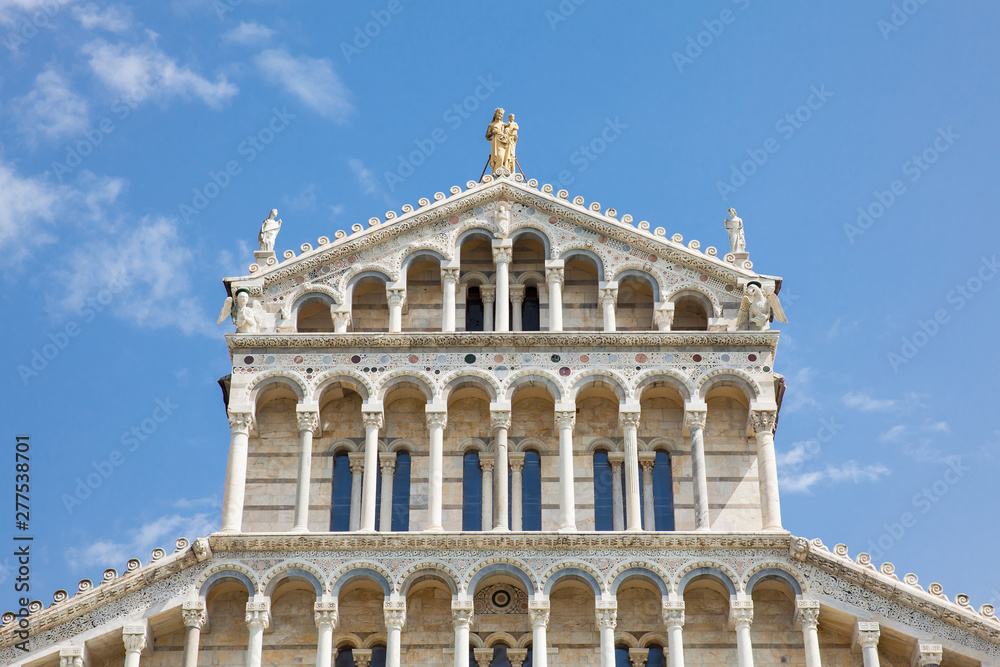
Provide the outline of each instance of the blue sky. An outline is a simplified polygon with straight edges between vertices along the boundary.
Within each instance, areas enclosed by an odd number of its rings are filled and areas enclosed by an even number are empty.
[[[734,205],[745,222],[748,249],[757,270],[785,277],[781,295],[787,314],[775,367],[789,382],[777,435],[785,526],[796,534],[842,543],[944,586],[946,594],[970,593],[974,607],[1000,596],[995,509],[1000,432],[995,418],[997,353],[990,341],[998,323],[995,202],[998,91],[997,4],[844,0],[838,3],[766,3],[755,0],[627,4],[556,0],[527,3],[299,3],[259,0],[177,0],[133,5],[82,0],[0,0],[0,250],[3,268],[3,485],[13,484],[13,436],[31,434],[33,597],[48,603],[53,592],[138,557],[147,562],[151,548],[207,533],[218,525],[229,429],[216,379],[228,373],[225,331],[213,324],[225,295],[220,278],[245,273],[261,219],[275,206],[284,220],[278,252],[479,177],[488,152],[484,130],[496,105],[515,113],[520,126],[519,159],[527,174],[703,243],[723,247],[725,209]],[[107,472],[85,500],[66,506],[88,474]],[[0,606],[11,609],[15,597],[9,571],[0,587]]]

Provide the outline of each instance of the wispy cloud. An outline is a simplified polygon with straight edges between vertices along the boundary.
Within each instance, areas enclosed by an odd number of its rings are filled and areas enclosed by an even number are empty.
[[[102,10],[93,1],[85,4],[72,7],[72,16],[86,29],[100,29],[116,33],[126,32],[132,25],[132,18],[131,11],[128,7],[120,5],[112,5]]]
[[[0,0],[0,24],[11,25],[16,21],[20,14],[34,12],[42,9],[51,3],[51,0]]]
[[[275,31],[265,26],[252,22],[242,22],[236,27],[223,33],[223,40],[227,42],[240,44],[250,46],[258,44],[274,35]]]
[[[211,108],[219,109],[238,92],[238,87],[228,81],[225,75],[219,75],[213,83],[190,68],[179,64],[160,50],[151,42],[136,46],[120,43],[113,45],[99,38],[84,45],[82,52],[89,57],[89,65],[94,74],[108,87],[119,94],[136,97],[141,92],[147,97],[164,99],[175,96],[186,98],[198,98]]]
[[[305,55],[296,57],[282,49],[268,49],[255,56],[255,62],[265,77],[271,82],[282,87],[315,112],[338,123],[345,123],[354,111],[350,93],[335,71],[329,59],[315,59]]]
[[[66,78],[50,66],[36,77],[33,87],[29,93],[12,101],[12,110],[16,118],[19,130],[33,143],[40,136],[52,140],[83,132],[88,126],[88,106],[85,100],[72,91]]]
[[[807,366],[799,369],[786,379],[788,391],[782,407],[789,412],[796,412],[805,408],[819,408],[820,404],[813,396],[811,392],[811,383],[817,372],[811,367]]]
[[[778,467],[797,469],[805,461],[813,457],[815,453],[820,451],[821,447],[820,442],[813,440],[792,443],[792,449],[778,453],[776,457]]]
[[[190,515],[173,514],[165,515],[144,524],[134,531],[126,531],[122,540],[100,539],[82,547],[68,549],[66,555],[67,562],[72,570],[77,571],[86,568],[104,568],[123,565],[129,558],[136,557],[145,562],[153,548],[164,547],[168,552],[172,551],[173,543],[178,537],[185,537],[191,540],[211,534],[218,529],[214,517],[214,513],[199,513]]]
[[[845,406],[865,412],[886,412],[898,406],[899,402],[894,399],[878,399],[871,397],[868,393],[850,391],[844,394],[841,400]]]
[[[283,201],[286,206],[294,211],[298,211],[311,210],[315,208],[317,198],[316,191],[316,186],[313,182],[302,187],[295,195],[283,197]]]
[[[828,465],[824,470],[816,471],[811,471],[783,476],[779,482],[779,486],[782,491],[793,493],[810,493],[813,487],[822,482],[829,484],[836,484],[846,482],[857,483],[868,482],[876,482],[891,473],[890,469],[880,463],[871,464],[862,466],[852,459],[840,465]]]
[[[378,191],[379,187],[373,171],[365,166],[360,159],[350,158],[348,163],[363,193],[367,195],[374,194]]]

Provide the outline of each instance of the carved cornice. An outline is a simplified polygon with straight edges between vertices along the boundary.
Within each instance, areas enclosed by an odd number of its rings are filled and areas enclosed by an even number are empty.
[[[362,332],[302,334],[228,334],[226,338],[231,354],[235,349],[258,348],[398,348],[404,349],[450,347],[480,348],[513,347],[545,348],[550,347],[621,347],[670,348],[683,347],[702,348],[714,346],[768,348],[774,353],[778,342],[779,331],[762,332],[721,332],[699,333],[657,332],[425,332],[403,333],[366,333]]]

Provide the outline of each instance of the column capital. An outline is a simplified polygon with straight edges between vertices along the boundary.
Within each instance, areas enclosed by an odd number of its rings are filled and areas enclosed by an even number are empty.
[[[608,460],[614,474],[620,471],[624,463],[625,455],[623,452],[610,452],[608,455]]]
[[[546,599],[542,600],[536,599],[528,601],[529,616],[533,627],[542,626],[546,626],[549,620],[550,608],[550,602]]]
[[[777,420],[777,412],[772,410],[750,410],[749,419],[752,429],[755,434],[766,433],[774,433]]]
[[[492,664],[494,649],[492,648],[474,648],[473,650],[476,663],[480,667],[488,667]]]
[[[521,667],[526,659],[528,650],[524,648],[519,649],[513,648],[507,649],[507,657],[510,662],[512,667]]]
[[[379,452],[379,462],[382,473],[390,473],[394,472],[396,461],[396,452]]]
[[[490,422],[491,430],[494,431],[501,428],[509,430],[511,426],[511,410],[495,410],[491,409],[490,414]]]
[[[494,468],[494,459],[483,456],[480,456],[479,461],[482,472],[492,472]],[[481,454],[485,454],[487,452],[481,452]]]
[[[686,408],[684,415],[684,426],[688,429],[704,429],[707,421],[707,410],[687,410]]]
[[[384,416],[381,410],[376,411],[372,410],[370,411],[362,411],[362,417],[363,423],[366,429],[371,428],[382,429],[384,425]]]
[[[427,426],[429,429],[437,426],[443,429],[447,426],[447,411],[426,411],[425,415]]]
[[[560,259],[560,266],[549,266],[550,262],[546,262],[546,267],[545,271],[546,281],[549,284],[558,283],[561,287],[564,283],[564,267]]]
[[[508,462],[511,470],[519,472],[522,471],[525,461],[525,452],[510,452],[508,455]]]
[[[558,428],[569,428],[571,429],[575,426],[576,414],[575,408],[571,410],[556,410],[554,414],[555,416],[555,422]]]
[[[351,323],[352,315],[350,310],[342,310],[339,305],[336,310],[331,306],[331,313],[336,327],[346,327]]]
[[[453,623],[456,628],[464,627],[468,628],[473,623],[473,613],[474,605],[472,600],[456,600],[452,599],[451,606]]]
[[[203,628],[207,620],[206,604],[204,600],[187,601],[182,604],[182,616],[183,622],[186,627],[197,627],[199,630]]]
[[[484,304],[489,303],[491,304],[495,302],[496,285],[480,285],[480,294]]]
[[[297,411],[296,413],[298,429],[300,433],[305,432],[310,432],[315,433],[317,428],[319,425],[319,412],[306,410]]]
[[[356,667],[369,667],[372,660],[372,649],[353,649],[352,653]]]
[[[456,267],[441,267],[441,274],[442,282],[455,282],[459,279],[460,273],[460,268]]]
[[[657,326],[660,331],[668,331],[672,329],[675,312],[675,304],[672,302],[667,302],[656,307],[654,311],[654,320]]]
[[[507,245],[505,241],[500,241],[498,245],[495,240],[492,249],[494,264],[509,263],[512,261],[512,245]]]
[[[146,627],[142,625],[123,626],[122,633],[122,637],[126,652],[141,652],[147,646],[147,638]]]
[[[662,611],[663,621],[669,630],[671,627],[683,627],[685,620],[685,605],[683,600],[674,601],[664,600],[662,604]]]
[[[943,659],[943,648],[941,644],[918,642],[914,649],[911,664],[912,667],[938,667]]]
[[[388,304],[390,307],[397,306],[402,306],[406,298],[406,287],[391,287],[387,286],[386,291]]]
[[[815,629],[818,625],[820,609],[820,603],[816,600],[808,600],[800,598],[796,598],[795,609],[795,620],[797,625],[802,629],[811,628]]]
[[[247,435],[253,426],[253,415],[249,412],[228,412],[230,428],[233,433],[237,433]]]
[[[270,625],[270,615],[269,602],[266,598],[262,600],[251,600],[247,602],[246,607],[245,621],[252,632],[256,626],[265,631]]]
[[[83,647],[68,647],[59,649],[60,667],[83,667]]]
[[[730,604],[729,617],[728,622],[731,630],[737,630],[750,627],[753,620],[753,602],[749,599],[740,599],[732,598]]]
[[[619,424],[623,429],[631,427],[636,428],[638,427],[641,415],[640,411],[636,411],[623,409],[619,413]]]
[[[644,472],[651,472],[655,464],[656,452],[647,452],[643,451],[638,453],[638,460]]]
[[[599,288],[599,301],[602,307],[608,302],[614,304],[617,302],[618,290],[618,286],[617,282],[611,282]]]
[[[331,600],[329,601],[316,601],[314,604],[314,621],[317,627],[321,629],[326,628],[335,629],[339,622],[339,615],[338,602]]]
[[[872,622],[860,621],[856,624],[853,644],[860,649],[877,648],[880,637],[880,625],[876,622]]]
[[[350,469],[352,474],[360,474],[364,472],[365,452],[350,452],[348,455]]]
[[[406,604],[405,600],[388,600],[383,602],[385,625],[390,629],[401,629],[404,627],[406,618]]]
[[[512,303],[523,303],[525,296],[525,285],[517,284],[511,284],[509,287],[509,298]]]
[[[646,648],[629,648],[628,653],[629,661],[632,667],[645,667],[648,659],[650,649]]]
[[[595,608],[597,626],[601,630],[609,628],[613,630],[617,624],[617,601],[605,601],[597,601]]]

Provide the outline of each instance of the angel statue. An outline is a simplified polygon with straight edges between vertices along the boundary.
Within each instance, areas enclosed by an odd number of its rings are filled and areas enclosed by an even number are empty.
[[[763,289],[758,282],[750,282],[745,289],[737,319],[736,325],[737,329],[749,320],[753,328],[761,331],[769,329],[769,324],[772,314],[779,322],[788,323],[777,296],[771,288]]]
[[[231,317],[236,327],[237,333],[257,333],[263,318],[263,309],[260,303],[256,300],[249,304],[249,292],[243,289],[237,291],[235,300],[231,297],[227,297],[216,324],[221,324],[227,317]]]
[[[746,248],[743,223],[742,219],[738,217],[734,208],[729,208],[728,211],[730,217],[725,220],[725,225],[729,235],[730,244],[732,253],[741,253],[746,252]]]
[[[263,220],[260,230],[258,239],[259,243],[259,251],[273,251],[276,238],[282,224],[281,220],[277,218],[277,209],[272,209],[267,218]]]

